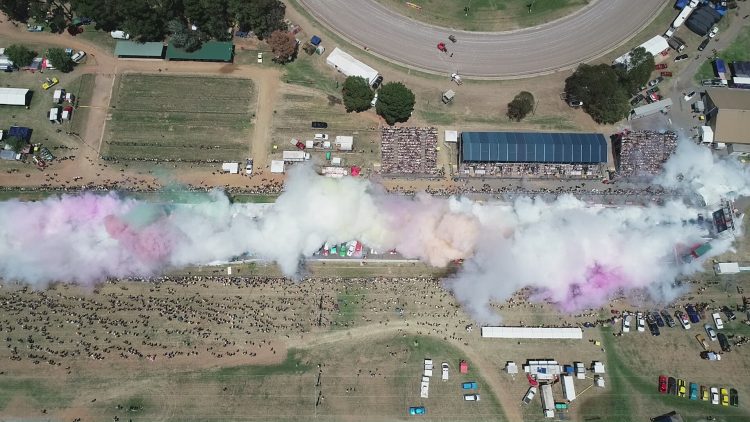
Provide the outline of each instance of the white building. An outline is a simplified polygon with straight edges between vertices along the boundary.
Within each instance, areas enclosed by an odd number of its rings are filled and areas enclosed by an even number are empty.
[[[271,173],[284,173],[285,171],[285,165],[283,160],[272,160],[270,169]]]
[[[509,338],[516,339],[520,338],[531,339],[582,339],[582,330],[578,328],[544,327],[512,327],[503,326],[499,327],[481,327],[481,337],[486,338]]]
[[[239,163],[223,163],[222,166],[222,171],[227,173],[234,174],[238,174],[239,172]]]
[[[371,86],[380,74],[376,70],[356,59],[339,48],[335,48],[328,56],[326,60],[327,64],[333,67],[346,76],[358,76],[363,77]]]
[[[448,143],[457,143],[458,139],[458,131],[454,130],[445,130],[445,142]]]

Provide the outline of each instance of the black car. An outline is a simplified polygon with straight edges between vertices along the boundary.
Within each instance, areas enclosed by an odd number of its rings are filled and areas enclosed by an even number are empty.
[[[666,310],[661,310],[661,314],[669,327],[673,328],[677,325],[674,319]]]
[[[676,395],[677,393],[676,380],[674,377],[669,377],[668,380],[668,388],[667,393],[671,395]]]
[[[642,94],[638,94],[638,95],[631,99],[630,104],[634,107],[642,101],[646,99],[645,98]]]
[[[647,323],[652,336],[658,336],[660,335],[660,331],[658,326],[655,321],[651,318],[647,318]]]
[[[311,124],[312,128],[327,128],[328,126],[328,124],[326,122],[314,121]]]
[[[688,59],[688,55],[687,54],[683,54],[675,57],[674,61],[677,62],[682,61]]]
[[[662,317],[658,312],[654,311],[653,313],[652,311],[652,317],[658,326],[659,327],[664,327],[665,325],[664,319]]]
[[[729,342],[727,336],[720,332],[718,333],[717,334],[718,340],[722,350],[725,352],[730,352],[731,350],[731,346]]]
[[[379,75],[376,78],[371,85],[373,89],[377,90],[383,80],[383,77]]]
[[[736,389],[732,388],[731,388],[729,392],[730,404],[731,405],[735,407],[738,407],[738,393]]]
[[[703,40],[698,47],[698,51],[703,51],[709,43],[710,42],[710,38],[707,38]]]
[[[735,320],[736,318],[735,314],[728,306],[724,306],[723,305],[722,310],[725,314],[727,316],[728,320]]]

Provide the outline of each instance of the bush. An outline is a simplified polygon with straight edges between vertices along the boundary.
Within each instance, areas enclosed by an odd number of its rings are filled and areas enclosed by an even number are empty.
[[[415,97],[412,91],[400,82],[390,82],[383,85],[379,92],[378,102],[376,104],[376,112],[383,117],[390,126],[398,122],[406,122],[413,111],[415,103]]]
[[[274,61],[283,64],[293,61],[297,53],[297,42],[292,32],[277,30],[272,32],[267,41],[274,55]]]
[[[36,56],[35,52],[22,45],[14,44],[6,48],[5,53],[9,60],[13,62],[16,67],[22,67],[30,65]]]
[[[363,77],[355,76],[349,76],[346,80],[343,86],[343,101],[347,112],[359,112],[364,111],[370,108],[374,93],[367,82]]]
[[[514,97],[514,99],[507,105],[507,116],[512,120],[520,121],[530,113],[534,109],[535,100],[532,94],[526,91],[522,91]]]
[[[67,73],[73,70],[74,66],[74,63],[71,58],[63,49],[59,48],[50,48],[47,54],[47,57],[54,68],[64,73]]]
[[[584,102],[583,108],[597,123],[612,124],[626,117],[630,109],[629,97],[616,70],[606,64],[594,65],[581,64],[571,76],[566,79],[565,93],[569,97]]]

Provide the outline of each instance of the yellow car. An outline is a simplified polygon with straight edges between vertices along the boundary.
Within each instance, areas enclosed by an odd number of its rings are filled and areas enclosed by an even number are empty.
[[[42,87],[44,90],[48,90],[50,87],[54,86],[59,83],[59,82],[58,78],[54,77],[52,79],[48,78],[46,79],[45,83],[43,83]]]
[[[723,406],[729,406],[729,397],[728,392],[726,388],[721,388],[720,391],[721,398],[721,402]]]
[[[709,401],[709,389],[705,386],[702,385],[700,388],[701,394],[701,399],[704,401]]]
[[[686,397],[686,388],[685,381],[681,379],[677,379],[677,396],[680,397]]]

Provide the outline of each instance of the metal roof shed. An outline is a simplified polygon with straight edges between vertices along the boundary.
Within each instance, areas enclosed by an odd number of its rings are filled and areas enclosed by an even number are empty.
[[[581,133],[549,133],[515,132],[462,132],[460,149],[462,162],[518,163],[557,163],[584,164],[607,163],[607,142],[603,134]]]
[[[545,327],[509,327],[504,326],[500,327],[481,327],[481,337],[486,338],[506,338],[547,339],[582,339],[582,330],[579,328]]]
[[[125,41],[121,40],[116,43],[115,52],[115,56],[119,58],[163,58],[165,47],[163,43],[159,42],[153,42],[139,43],[131,41]]]
[[[657,113],[672,106],[674,104],[670,98],[667,98],[662,100],[658,101],[638,107],[632,110],[630,118],[634,119],[643,117]]]
[[[23,106],[27,105],[30,97],[30,89],[12,88],[0,88],[0,105],[16,105]]]
[[[231,42],[208,41],[203,44],[202,48],[192,52],[188,52],[181,48],[177,48],[172,44],[167,45],[166,57],[167,60],[203,61],[222,62],[231,62],[233,59],[234,47]]]

